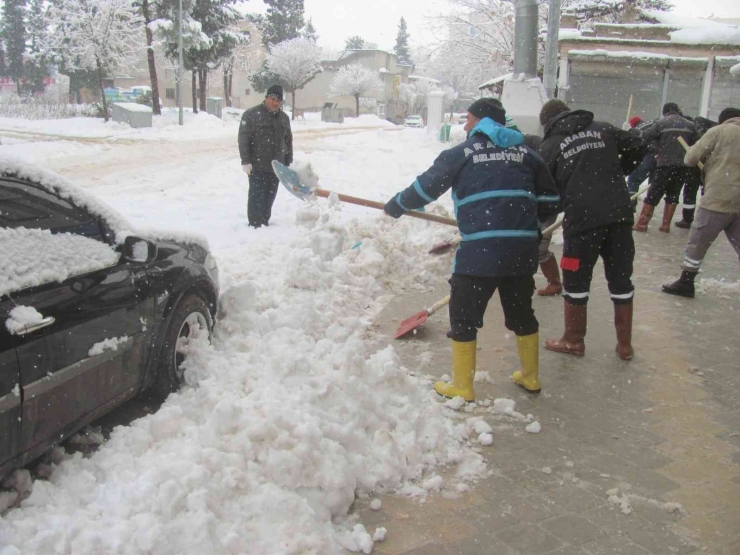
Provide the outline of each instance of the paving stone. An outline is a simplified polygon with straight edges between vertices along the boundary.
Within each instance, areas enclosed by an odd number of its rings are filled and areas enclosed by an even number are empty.
[[[495,535],[497,538],[509,546],[527,555],[538,555],[550,552],[562,546],[562,543],[554,536],[548,532],[536,526],[531,526],[523,527],[519,525],[504,530]]]
[[[505,544],[494,538],[485,534],[481,534],[476,536],[453,542],[446,543],[444,547],[449,555],[481,555],[485,554],[498,555],[520,555],[519,553]]]
[[[626,538],[610,538],[606,539],[600,539],[583,546],[583,550],[590,555],[649,555],[649,552]]]
[[[449,551],[447,551],[443,545],[435,543],[431,543],[408,551],[403,552],[402,555],[450,555]]]
[[[589,542],[597,538],[605,536],[604,532],[598,528],[591,522],[584,518],[578,515],[569,514],[542,522],[540,526],[557,537],[565,543],[576,545],[581,545]]]
[[[543,497],[535,495],[526,495],[506,500],[487,504],[465,510],[459,513],[467,523],[484,532],[493,533],[516,524],[527,523],[536,523],[558,515],[558,509],[548,500]]]
[[[603,498],[591,493],[584,488],[571,483],[563,486],[563,487],[548,491],[543,494],[546,498],[551,500],[558,508],[564,511],[575,513],[589,513],[595,509],[605,505],[607,503],[605,495]]]

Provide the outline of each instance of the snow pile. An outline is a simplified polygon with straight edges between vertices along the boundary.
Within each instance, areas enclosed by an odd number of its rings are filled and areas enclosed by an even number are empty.
[[[444,405],[433,400],[428,383],[407,373],[391,345],[376,351],[365,341],[368,311],[380,309],[376,300],[390,284],[407,281],[417,248],[408,240],[409,224],[420,230],[419,223],[400,223],[383,218],[345,221],[340,210],[324,202],[316,209],[321,216],[288,244],[256,247],[248,260],[239,260],[241,272],[268,270],[267,285],[259,288],[244,278],[221,296],[222,315],[211,346],[204,342],[192,350],[184,372],[191,387],[171,396],[158,412],[114,430],[108,442],[90,458],[76,456],[58,466],[48,482],[35,481],[32,495],[0,522],[1,541],[28,553],[52,551],[57,546],[72,553],[252,553],[340,553],[342,549],[369,553],[374,539],[361,524],[342,524],[356,495],[395,491],[417,497],[448,486],[433,470],[439,465],[454,464],[459,466],[448,487],[477,477],[486,470],[482,457],[467,446],[468,426],[447,418]],[[443,274],[446,263],[431,259],[426,264]],[[490,428],[483,421],[472,429],[486,434]],[[361,239],[361,249],[350,248]]]
[[[613,488],[606,492],[609,502],[619,507],[621,512],[626,515],[632,514],[633,510],[632,504],[641,504],[661,509],[670,514],[686,514],[681,504],[676,502],[664,502],[649,498],[640,495],[629,493],[628,491],[620,492],[620,488]],[[629,484],[625,484],[622,489],[628,490],[631,488]]]
[[[51,282],[61,282],[69,277],[90,272],[115,265],[119,259],[119,254],[108,245],[101,242],[81,236],[66,233],[53,235],[49,230],[0,228],[0,295]]]
[[[735,295],[740,292],[740,282],[728,282],[723,279],[705,278],[697,280],[696,284],[697,290],[702,294],[718,292],[720,296]]]
[[[117,351],[119,345],[123,345],[129,340],[128,336],[124,336],[117,338],[109,338],[95,344],[89,349],[88,356],[92,357],[101,354],[106,350],[110,350]]]
[[[26,306],[17,306],[10,311],[9,316],[5,323],[6,328],[11,334],[15,334],[26,329],[26,328],[40,323],[45,318],[35,308]]]
[[[740,63],[735,65],[730,68],[730,73],[735,76],[740,76]]]

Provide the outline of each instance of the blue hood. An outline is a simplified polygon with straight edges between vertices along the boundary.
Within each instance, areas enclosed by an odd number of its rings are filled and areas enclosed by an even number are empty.
[[[474,128],[469,133],[468,138],[477,133],[482,133],[488,136],[495,145],[505,148],[522,144],[524,143],[524,135],[518,131],[507,128],[487,117],[480,120]]]

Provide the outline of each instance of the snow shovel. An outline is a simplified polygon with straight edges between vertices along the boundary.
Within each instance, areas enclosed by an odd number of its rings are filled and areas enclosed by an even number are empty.
[[[384,208],[384,203],[341,194],[337,194],[330,191],[319,189],[312,189],[300,182],[300,178],[296,172],[277,161],[273,160],[272,164],[274,172],[286,189],[298,198],[305,201],[314,196],[328,198],[334,193],[341,202],[383,210]],[[431,214],[428,214],[412,210],[404,213],[404,215],[457,227],[457,220]]]
[[[448,295],[428,308],[402,321],[399,326],[393,339],[398,339],[424,324],[429,317],[441,308],[450,303],[450,296]]]
[[[690,147],[689,146],[686,142],[684,138],[679,136],[677,140],[686,151],[688,152]],[[704,170],[704,165],[700,160],[697,164],[700,170]]]

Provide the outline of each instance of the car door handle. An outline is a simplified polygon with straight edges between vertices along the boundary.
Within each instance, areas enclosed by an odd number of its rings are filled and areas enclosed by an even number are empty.
[[[48,326],[55,322],[55,318],[50,316],[46,317],[39,322],[35,324],[23,326],[25,327],[20,330],[16,331],[16,335],[25,335],[31,333]]]

